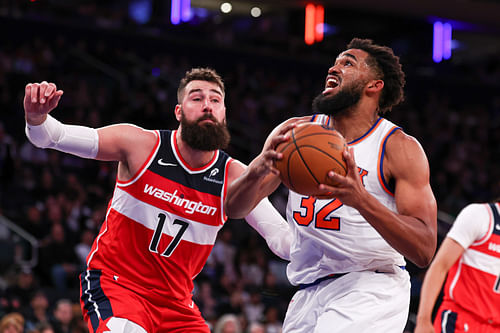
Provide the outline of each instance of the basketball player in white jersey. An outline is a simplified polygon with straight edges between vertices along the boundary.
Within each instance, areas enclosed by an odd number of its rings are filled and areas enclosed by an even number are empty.
[[[217,233],[227,220],[223,205],[228,184],[243,172],[245,166],[222,151],[229,143],[229,134],[225,125],[224,85],[219,75],[210,69],[198,68],[186,73],[178,88],[178,104],[175,109],[175,115],[180,124],[177,130],[147,130],[128,124],[118,124],[97,129],[63,124],[48,114],[57,106],[63,93],[55,84],[45,82],[26,85],[24,102],[27,137],[38,147],[55,149],[82,157],[108,161],[119,161],[116,185],[104,222],[87,259],[87,270],[81,274],[81,307],[91,333],[104,332],[120,333],[191,332],[210,333],[209,329],[192,298],[193,280],[202,269],[213,247]],[[289,226],[268,201],[264,200],[245,218],[264,237],[274,252],[286,260],[289,256]]]
[[[445,333],[474,332],[487,333],[500,332],[500,199],[490,203],[481,203],[469,204],[460,212],[439,249],[425,276],[422,286],[415,333]],[[432,319],[432,312],[446,277],[443,300],[439,308],[433,326]]]
[[[330,192],[331,199],[320,199],[289,192],[287,218],[294,234],[287,273],[290,282],[300,288],[290,302],[284,322],[283,332],[320,333],[345,332],[402,333],[409,312],[410,289],[409,275],[405,269],[405,257],[420,267],[428,266],[436,249],[436,231],[437,211],[436,202],[429,183],[429,167],[425,153],[416,139],[404,133],[402,129],[381,116],[403,99],[404,74],[398,59],[390,48],[374,45],[371,40],[353,39],[346,50],[339,55],[328,71],[324,90],[313,102],[314,112],[325,115],[291,119],[276,128],[265,143],[262,153],[253,160],[243,175],[229,187],[225,210],[231,218],[245,216],[261,198],[268,196],[280,183],[278,172],[273,166],[273,160],[283,157],[273,149],[276,137],[287,139],[288,126],[299,121],[318,121],[332,126],[342,134],[348,143],[348,150],[343,153],[348,169],[346,177],[329,172],[330,179],[339,186],[318,185],[319,189]]]

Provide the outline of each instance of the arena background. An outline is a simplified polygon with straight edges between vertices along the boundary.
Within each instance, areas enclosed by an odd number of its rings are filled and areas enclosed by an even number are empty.
[[[98,127],[118,122],[131,122],[149,129],[178,127],[173,114],[178,82],[186,70],[194,66],[210,66],[225,78],[228,123],[232,136],[229,154],[246,163],[259,153],[266,135],[280,122],[288,117],[309,114],[313,97],[321,91],[326,72],[336,56],[353,37],[369,38],[392,47],[401,60],[407,76],[406,100],[386,116],[421,141],[430,161],[431,182],[439,207],[439,243],[443,238],[460,209],[470,202],[487,201],[500,194],[500,19],[500,0],[424,1],[318,1],[313,4],[324,6],[324,37],[310,46],[304,42],[306,1],[230,1],[233,10],[225,14],[221,10],[222,1],[191,0],[191,14],[172,24],[170,1],[142,0],[93,2],[84,0],[0,0],[0,317],[14,311],[24,314],[27,333],[45,316],[59,332],[87,332],[78,304],[78,276],[90,245],[100,226],[115,180],[115,164],[80,159],[54,151],[36,149],[25,139],[22,99],[27,82],[54,81],[65,93],[54,115],[63,122]],[[251,322],[260,322],[268,333],[279,332],[286,307],[294,290],[285,277],[286,262],[271,254],[262,238],[241,220],[230,220],[222,230],[206,267],[196,279],[194,298],[215,332],[227,313],[237,315],[246,333]],[[433,60],[434,24],[437,20],[452,27],[451,58],[437,62]],[[408,264],[412,279],[412,300],[407,332],[412,332],[424,270]],[[283,213],[286,202],[286,189],[280,188],[272,197],[273,204]],[[64,317],[56,310],[65,298],[71,301],[72,314]],[[53,270],[68,273],[55,282],[52,275]],[[253,7],[261,8],[261,15],[255,18],[249,14]]]

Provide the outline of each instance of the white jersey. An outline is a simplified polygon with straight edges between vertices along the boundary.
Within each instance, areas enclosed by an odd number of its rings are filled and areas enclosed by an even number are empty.
[[[373,271],[392,272],[399,266],[405,266],[404,257],[387,243],[381,236],[364,218],[356,209],[342,204],[338,199],[317,199],[289,191],[289,195],[286,215],[289,223],[294,233],[294,240],[291,247],[291,260],[287,267],[287,274],[290,281],[294,285],[311,283],[320,278],[330,274],[369,270]],[[396,212],[396,205],[393,191],[382,175],[385,147],[388,137],[400,128],[384,118],[380,118],[364,135],[348,144],[354,151],[354,155],[362,182],[369,193],[390,210]]]

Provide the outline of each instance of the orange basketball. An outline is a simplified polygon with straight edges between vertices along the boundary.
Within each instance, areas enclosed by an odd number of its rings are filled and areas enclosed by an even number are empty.
[[[336,173],[345,176],[347,172],[346,163],[341,153],[348,148],[345,140],[341,134],[333,128],[329,128],[319,123],[310,122],[297,125],[291,132],[289,141],[281,143],[276,147],[276,151],[283,154],[283,159],[275,161],[275,166],[280,172],[281,181],[291,190],[303,195],[309,195],[321,198],[330,198],[329,194],[318,189],[320,183],[333,185],[327,176],[327,173],[332,170]]]

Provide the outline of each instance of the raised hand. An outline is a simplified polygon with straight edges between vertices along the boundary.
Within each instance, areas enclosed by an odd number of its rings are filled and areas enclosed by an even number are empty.
[[[48,113],[54,109],[58,104],[63,92],[62,90],[58,90],[55,84],[44,81],[40,83],[30,83],[26,85],[25,90],[24,103],[23,101],[26,120],[30,125],[38,125],[44,122]]]

